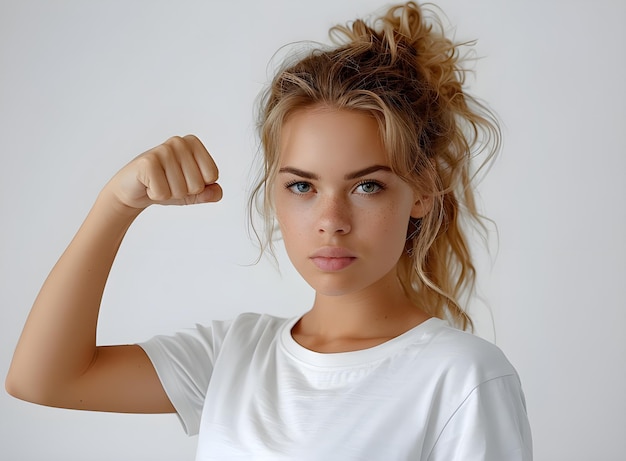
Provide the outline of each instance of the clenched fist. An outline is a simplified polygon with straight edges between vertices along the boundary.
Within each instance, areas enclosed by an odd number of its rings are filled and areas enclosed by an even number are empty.
[[[121,205],[136,209],[143,209],[152,204],[175,205],[184,205],[219,201],[222,196],[222,189],[216,182],[218,178],[218,169],[214,161],[200,140],[191,134],[183,137],[172,137],[162,144],[138,156],[118,172],[105,187],[106,194],[117,199]]]

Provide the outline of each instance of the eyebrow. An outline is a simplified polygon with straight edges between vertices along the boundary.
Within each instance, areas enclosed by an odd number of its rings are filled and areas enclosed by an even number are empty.
[[[372,166],[347,174],[344,177],[345,180],[349,180],[358,178],[372,173],[377,171],[381,171],[392,172],[391,168],[387,166],[381,165],[372,165]],[[287,166],[287,167],[280,168],[279,173],[290,173],[301,177],[306,179],[319,180],[319,176],[313,173],[309,172],[296,168]]]

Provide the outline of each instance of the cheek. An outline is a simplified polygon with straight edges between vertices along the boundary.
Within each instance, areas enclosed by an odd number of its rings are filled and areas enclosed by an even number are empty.
[[[403,207],[390,206],[386,209],[382,211],[377,220],[376,226],[379,230],[375,230],[376,238],[373,240],[380,244],[381,250],[383,247],[391,255],[395,257],[400,255],[404,249],[407,230],[409,222],[410,212]]]
[[[302,235],[303,231],[309,224],[307,220],[310,218],[310,213],[306,213],[299,207],[295,206],[288,200],[283,200],[277,199],[275,202],[275,214],[284,242],[288,243],[299,235]]]

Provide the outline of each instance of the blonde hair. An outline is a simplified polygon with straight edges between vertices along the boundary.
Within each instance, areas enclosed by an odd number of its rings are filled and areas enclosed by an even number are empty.
[[[370,21],[357,20],[344,26],[334,26],[329,33],[336,47],[327,49],[319,47],[278,72],[262,98],[259,123],[264,165],[250,199],[250,213],[255,207],[264,218],[266,233],[260,240],[262,249],[272,249],[273,209],[269,186],[274,180],[278,164],[281,129],[288,116],[298,110],[313,106],[322,106],[334,109],[363,111],[375,117],[393,171],[423,194],[432,198],[432,208],[422,219],[408,222],[406,249],[398,264],[398,277],[408,297],[418,306],[431,315],[449,320],[461,329],[473,328],[472,321],[461,303],[461,297],[474,291],[475,271],[462,221],[463,215],[478,224],[483,223],[475,202],[472,181],[477,170],[472,170],[471,160],[479,152],[486,151],[485,165],[500,147],[500,130],[495,116],[482,104],[463,90],[467,70],[462,67],[461,46],[445,37],[441,21],[431,11],[427,19],[424,10],[413,2],[390,7],[385,14]]]

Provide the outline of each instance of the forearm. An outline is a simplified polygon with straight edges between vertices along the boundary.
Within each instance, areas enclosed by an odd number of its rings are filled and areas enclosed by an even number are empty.
[[[148,358],[140,348],[135,346],[96,348],[96,332],[100,303],[109,272],[126,231],[140,212],[151,204],[184,205],[219,201],[223,193],[218,183],[218,170],[211,156],[197,137],[189,135],[184,137],[174,137],[136,157],[118,172],[104,188],[80,229],[47,278],[33,306],[16,349],[6,382],[6,391],[19,398],[41,404],[73,408],[88,408],[97,410],[155,412],[174,411]]]
[[[8,391],[19,397],[34,401],[47,400],[59,389],[67,388],[67,384],[81,376],[90,366],[96,354],[96,329],[100,303],[108,275],[120,244],[128,228],[140,211],[115,205],[104,189],[80,229],[49,275],[34,303],[17,346],[6,383]]]

